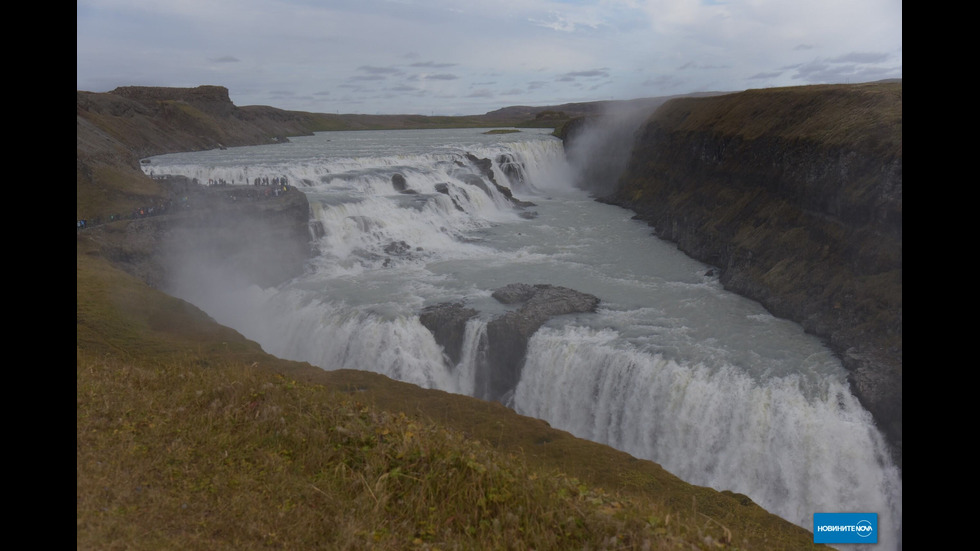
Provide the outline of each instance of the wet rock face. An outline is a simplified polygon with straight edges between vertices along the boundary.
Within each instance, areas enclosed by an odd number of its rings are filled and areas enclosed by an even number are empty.
[[[493,169],[493,161],[486,158],[479,158],[470,153],[466,153],[466,157],[479,171],[486,180],[495,187],[496,190],[507,198],[515,207],[522,208],[530,207],[536,205],[534,203],[520,200],[514,197],[511,189],[497,182],[495,176]],[[477,186],[485,192],[488,196],[492,196],[489,186],[481,177],[477,176],[474,178],[464,177],[463,180],[468,184]],[[510,166],[508,169],[511,173],[522,170],[519,165],[511,160],[510,164],[518,167]],[[499,162],[502,157],[498,157],[498,164]]]
[[[529,339],[548,320],[559,315],[594,312],[600,302],[597,297],[568,288],[544,284],[534,285],[515,283],[496,290],[491,295],[503,304],[520,304],[519,308],[497,317],[487,324],[485,356],[486,361],[477,366],[475,397],[507,403],[520,378]],[[435,304],[426,308],[420,314],[420,322],[432,332],[437,342],[442,345],[452,367],[460,362],[467,321],[479,314],[475,309],[465,307],[461,302]]]
[[[408,187],[407,181],[403,174],[398,173],[394,173],[391,178],[392,185],[395,190],[400,193],[407,194],[418,194],[418,192]]]
[[[536,286],[519,283],[515,283],[496,290],[492,293],[492,297],[502,304],[514,304],[524,302],[528,300],[534,296],[537,290]]]
[[[597,297],[568,288],[548,285],[511,284],[494,292],[492,296],[504,304],[523,303],[519,309],[507,313],[491,321],[487,327],[488,349],[488,369],[485,384],[484,395],[488,399],[506,402],[520,378],[529,339],[540,327],[552,317],[565,314],[594,312],[600,302]]]
[[[455,302],[451,303],[442,303],[427,307],[420,313],[420,322],[433,333],[437,343],[443,347],[451,365],[455,366],[460,361],[463,341],[467,321],[478,314],[476,310],[464,307],[462,303]]]
[[[502,171],[512,184],[519,186],[524,186],[526,179],[523,166],[514,159],[513,155],[509,154],[502,154],[497,157],[495,161]]]
[[[716,268],[725,288],[758,301],[775,315],[798,322],[808,332],[824,339],[849,370],[852,389],[888,437],[899,467],[902,463],[902,186],[901,123],[889,114],[901,110],[901,95],[886,88],[873,94],[862,87],[796,95],[795,91],[773,91],[727,95],[709,99],[668,102],[638,131],[629,163],[615,190],[601,200],[636,211],[636,218],[652,225],[657,236],[676,243],[681,251]],[[767,94],[765,108],[759,108],[775,122],[771,132],[746,133],[741,130],[760,120],[743,107],[756,101],[754,94]],[[816,121],[864,130],[844,141],[836,131],[814,132]],[[822,117],[774,116],[775,108],[820,113]],[[877,122],[858,124],[853,118],[876,112]],[[848,110],[852,96],[860,98],[861,109]]]
[[[203,188],[195,184],[187,190],[187,202],[170,209],[166,213],[108,224],[89,230],[103,241],[105,255],[120,267],[156,288],[170,289],[178,282],[206,273],[226,272],[241,281],[266,287],[277,285],[303,273],[313,253],[309,208],[305,193],[292,189],[277,197],[266,199],[249,199],[234,196],[229,190]]]

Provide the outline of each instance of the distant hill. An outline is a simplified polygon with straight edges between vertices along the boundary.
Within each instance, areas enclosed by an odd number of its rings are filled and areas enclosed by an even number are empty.
[[[76,144],[77,162],[76,217],[80,219],[133,209],[166,195],[166,191],[144,177],[139,168],[140,158],[168,153],[285,142],[291,136],[308,135],[320,131],[486,127],[539,127],[560,128],[572,118],[597,116],[615,106],[625,107],[643,105],[652,109],[670,98],[648,98],[624,101],[602,101],[533,107],[521,106],[503,108],[482,115],[453,116],[334,114],[289,111],[267,106],[237,106],[232,103],[227,88],[220,86],[202,86],[190,88],[126,86],[104,93],[77,91]]]
[[[562,120],[603,115],[612,110],[626,109],[633,111],[646,111],[651,112],[668,100],[680,97],[702,97],[725,94],[731,92],[703,92],[682,95],[651,97],[628,100],[607,100],[587,102],[569,103],[546,106],[509,106],[489,112],[482,116],[487,120],[523,120],[527,119],[546,120],[551,118]]]

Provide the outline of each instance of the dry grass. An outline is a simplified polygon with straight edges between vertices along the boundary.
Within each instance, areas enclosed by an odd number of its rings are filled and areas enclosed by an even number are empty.
[[[297,548],[348,549],[560,549],[577,548],[668,549],[697,527],[673,522],[652,503],[631,501],[555,472],[532,471],[519,456],[499,453],[485,444],[433,424],[372,408],[325,388],[238,364],[198,368],[193,361],[150,368],[112,359],[80,356],[77,365],[77,495],[78,547],[85,549],[223,549]],[[716,528],[697,535],[705,544],[727,536]]]
[[[76,359],[77,417],[77,549],[816,549],[808,532],[769,514],[742,496],[688,485],[654,464],[572,436],[495,404],[417,387],[364,372],[332,372],[267,356],[256,344],[219,325],[192,306],[151,289],[100,259],[96,249],[80,238],[77,262],[77,334]]]
[[[865,150],[883,158],[902,157],[902,82],[852,85],[818,85],[752,90],[733,94],[700,98],[684,98],[668,101],[657,114],[664,124],[682,131],[693,131],[709,128],[729,136],[739,136],[747,140],[760,138],[810,141],[828,146],[844,144]]]

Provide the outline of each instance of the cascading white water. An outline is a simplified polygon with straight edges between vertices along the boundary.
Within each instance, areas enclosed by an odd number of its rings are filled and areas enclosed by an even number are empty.
[[[489,296],[494,289],[513,282],[558,284],[597,296],[601,301],[597,313],[564,316],[549,321],[529,342],[525,367],[511,404],[520,413],[544,419],[554,426],[656,462],[690,482],[744,493],[765,508],[807,528],[815,512],[878,512],[882,537],[876,549],[900,548],[901,482],[878,430],[847,388],[841,363],[820,343],[792,323],[772,317],[756,303],[725,291],[706,268],[655,237],[625,210],[595,202],[569,183],[576,181],[564,159],[560,141],[539,130],[491,136],[474,129],[430,131],[338,132],[294,139],[288,144],[154,157],[143,169],[156,175],[180,174],[200,181],[251,182],[256,178],[282,178],[307,193],[314,218],[325,230],[310,272],[276,289],[241,286],[218,267],[193,267],[171,290],[282,358],[308,361],[325,369],[349,368],[373,371],[429,388],[472,395],[486,352],[486,322],[509,309]],[[445,365],[443,350],[417,317],[425,306],[458,300],[481,313],[467,323],[459,365]],[[493,179],[535,206],[515,207],[472,160],[492,159]],[[401,178],[406,189],[398,191],[392,178]]]
[[[811,528],[813,511],[875,511],[900,513],[900,490],[894,470],[881,467],[886,464],[884,443],[867,414],[842,382],[833,377],[809,380],[797,374],[768,378],[762,383],[733,365],[687,365],[622,344],[616,331],[568,327],[542,330],[532,340],[529,357],[516,396],[516,408],[519,413],[546,419],[578,436],[601,442],[641,457],[654,456],[665,468],[682,478],[703,485],[742,492],[794,522]]]

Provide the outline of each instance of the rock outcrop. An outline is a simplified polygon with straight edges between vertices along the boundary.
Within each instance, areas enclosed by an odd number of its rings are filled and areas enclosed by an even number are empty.
[[[193,264],[215,263],[251,284],[272,285],[302,273],[312,252],[309,207],[305,194],[294,190],[269,198],[267,187],[242,186],[207,188],[181,178],[151,179],[140,169],[140,159],[151,155],[242,145],[268,144],[286,141],[285,136],[309,134],[325,125],[325,116],[263,108],[238,108],[231,101],[226,87],[204,86],[194,88],[122,87],[107,93],[77,92],[77,218],[111,223],[90,226],[85,232],[100,241],[103,256],[152,285],[163,289],[171,284],[178,270]],[[138,209],[140,216],[129,216]]]
[[[398,192],[404,194],[417,194],[418,192],[408,187],[407,181],[403,174],[398,173],[394,173],[391,178],[393,188]]]
[[[310,223],[310,207],[305,194],[292,188],[274,197],[264,197],[262,188],[248,186],[205,188],[193,183],[172,184],[173,188],[183,188],[185,193],[165,209],[143,217],[98,225],[84,231],[100,242],[102,254],[118,266],[156,288],[168,289],[190,269],[222,270],[229,277],[247,284],[273,286],[302,274],[313,252]]]
[[[567,314],[595,312],[600,300],[595,296],[564,287],[542,284],[534,285],[514,283],[493,291],[492,296],[504,305],[520,304],[520,307],[497,317],[486,324],[485,363],[477,366],[474,397],[506,403],[520,379],[529,340],[540,327],[553,317]],[[425,308],[420,315],[420,322],[432,332],[437,342],[442,345],[451,366],[457,365],[461,358],[462,343],[467,321],[480,313],[455,302],[438,304]]]
[[[479,158],[470,153],[466,153],[466,157],[494,187],[512,203],[515,207],[522,208],[534,206],[534,203],[520,200],[514,197],[510,188],[497,182],[493,169],[493,160],[486,158]],[[467,181],[467,183],[480,187],[488,195],[492,195],[490,190],[482,180],[478,181]]]
[[[478,315],[478,311],[474,309],[465,307],[461,302],[453,302],[449,303],[441,303],[424,308],[420,314],[420,322],[433,333],[435,339],[443,348],[449,365],[456,366],[460,361],[466,325],[468,320]]]
[[[720,269],[722,283],[731,290],[762,302],[773,314],[799,322],[809,332],[824,339],[851,372],[851,386],[893,446],[897,462],[901,465],[902,419],[902,91],[901,82],[759,90],[705,98],[675,99],[665,104],[640,128],[629,163],[614,190],[601,199],[634,210],[660,237],[677,243],[685,253]]]
[[[517,283],[497,290],[491,295],[503,304],[521,304],[520,308],[509,312],[489,322],[487,328],[489,370],[482,382],[478,379],[478,394],[493,400],[506,400],[520,379],[528,342],[533,334],[546,322],[554,316],[576,313],[594,312],[600,302],[597,297],[568,288],[549,285],[530,285]]]

